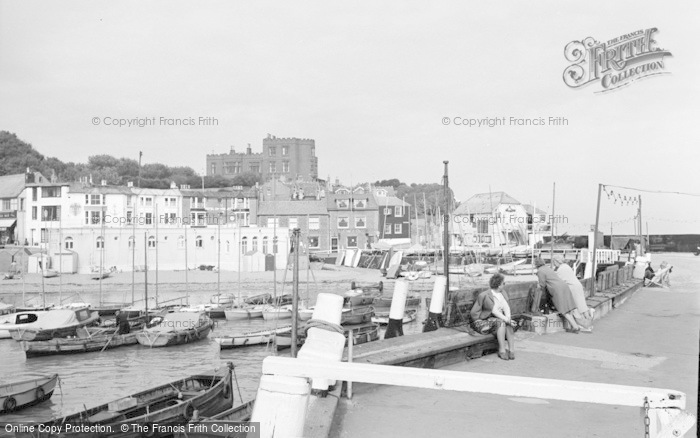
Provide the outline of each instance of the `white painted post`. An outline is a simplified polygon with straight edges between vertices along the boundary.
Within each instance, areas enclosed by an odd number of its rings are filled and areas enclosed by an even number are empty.
[[[384,338],[387,339],[399,336],[403,336],[403,320],[406,301],[408,290],[408,282],[405,280],[397,280],[395,284],[389,315],[389,320],[386,332]]]
[[[428,317],[423,328],[423,332],[427,332],[436,330],[443,325],[442,316],[442,311],[444,303],[445,291],[447,278],[443,276],[436,276],[435,279],[431,300]]]
[[[321,328],[314,327],[308,330],[305,342],[298,354],[298,359],[305,359],[320,362],[337,362],[341,361],[345,345],[345,337],[343,334]],[[312,319],[325,321],[332,324],[340,325],[343,302],[343,297],[339,295],[326,293],[320,293],[317,297],[315,308]],[[336,382],[334,380],[322,379],[314,379],[312,382],[312,389],[321,391],[326,390]]]
[[[299,437],[303,436],[306,412],[310,391],[308,380],[302,377],[290,377],[278,375],[263,375],[261,378],[252,415],[251,421],[260,423],[260,438],[277,437]]]
[[[352,328],[349,332],[348,341],[348,362],[352,364],[353,358],[354,335]],[[347,398],[352,400],[352,381],[347,381]]]

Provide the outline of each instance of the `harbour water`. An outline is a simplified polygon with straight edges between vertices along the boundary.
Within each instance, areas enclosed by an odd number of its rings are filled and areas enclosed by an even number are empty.
[[[235,373],[243,400],[247,401],[255,396],[260,378],[262,360],[269,355],[278,355],[273,346],[255,346],[220,351],[214,337],[264,329],[289,324],[290,320],[265,322],[262,318],[242,321],[228,321],[216,318],[216,327],[206,340],[188,345],[152,349],[139,345],[130,346],[94,353],[26,358],[20,343],[10,339],[0,340],[0,383],[21,380],[39,374],[60,374],[60,383],[50,400],[37,406],[2,417],[5,422],[18,422],[41,421],[78,412],[86,408],[109,402],[148,388],[223,366],[229,361],[235,365]],[[216,289],[216,283],[190,285],[189,303],[193,305],[207,302]],[[105,281],[104,301],[122,301],[130,292],[130,285],[115,286],[111,278]],[[159,300],[169,300],[183,296],[184,288],[182,284],[159,284]],[[312,304],[319,292],[342,293],[346,289],[334,282],[322,284],[308,293]],[[404,326],[404,333],[413,333],[421,330],[425,312],[424,299],[417,320]],[[99,294],[82,291],[79,297],[83,302],[99,303]],[[21,303],[21,293],[2,294],[3,301]],[[259,283],[255,289],[247,287],[247,295],[273,291]],[[59,303],[56,289],[52,287],[53,292],[46,296],[47,303]],[[73,284],[73,290],[88,289],[79,284]],[[41,297],[33,292],[34,303],[40,303]],[[302,296],[307,295],[303,284],[299,289]],[[69,290],[66,286],[62,296],[70,296]],[[234,388],[236,402],[240,401],[238,391]],[[278,354],[289,355],[289,349]],[[142,286],[136,296],[143,295]],[[292,288],[285,288],[284,292],[290,293]],[[153,288],[149,285],[149,293],[153,293]],[[95,290],[94,281],[90,289]],[[224,290],[232,290],[227,286]]]

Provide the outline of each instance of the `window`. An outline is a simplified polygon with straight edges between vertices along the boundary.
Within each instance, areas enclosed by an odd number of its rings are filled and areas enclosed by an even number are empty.
[[[394,234],[401,234],[402,232],[402,224],[398,223],[396,224],[394,224]]]
[[[337,189],[335,193],[338,194],[349,194],[349,192],[348,190],[344,188],[339,188],[341,189]]]
[[[258,250],[258,240],[257,236],[254,236],[252,239],[252,246],[251,250],[254,252],[257,252]]]
[[[102,201],[102,195],[98,194],[88,195],[87,193],[85,196],[85,204],[88,205],[101,205]]]
[[[127,210],[126,215],[127,224],[132,224],[133,216],[133,215],[132,211],[128,211]]]
[[[337,227],[340,228],[349,228],[349,218],[347,217],[338,217]]]
[[[104,241],[103,237],[99,236],[96,239],[96,248],[99,249],[104,249]]]
[[[267,218],[267,224],[266,226],[270,228],[277,227],[279,227],[279,218]]]
[[[241,163],[239,162],[234,162],[233,167],[233,173],[241,173]]]
[[[228,240],[227,239],[225,243],[226,253],[230,253],[230,241]]]
[[[363,209],[367,208],[367,199],[356,199],[354,200],[353,201],[353,207],[357,209]]]
[[[283,161],[282,164],[282,172],[286,173],[289,172],[289,162],[287,161]]]
[[[37,220],[37,212],[38,210],[36,206],[33,206],[32,209],[32,220]]]
[[[126,205],[127,207],[131,207],[132,205],[132,196],[126,196]]]
[[[65,249],[73,249],[74,245],[73,238],[71,237],[66,237],[64,240],[64,245]]]
[[[487,234],[488,232],[488,222],[489,221],[484,218],[480,218],[482,219],[477,219],[477,233],[483,234]]]
[[[20,198],[19,201],[20,201],[20,205],[19,209],[20,211],[24,211],[24,203],[25,199],[24,198]]]
[[[128,239],[128,248],[131,249],[135,247],[135,240],[134,236],[130,236]]]
[[[145,224],[149,225],[153,223],[153,214],[151,213],[145,213]]]
[[[360,187],[357,187],[353,192],[357,194],[363,194],[365,193],[364,188]]]
[[[153,204],[153,198],[151,197],[140,197],[140,205],[143,206],[152,206]]]
[[[376,191],[376,195],[382,197],[386,196],[387,195],[387,191],[383,189],[379,189]]]
[[[6,211],[11,209],[11,200],[9,199],[6,199],[2,200],[2,210],[4,210]]]
[[[216,174],[216,165],[215,163],[211,163],[211,174]]]
[[[196,236],[195,245],[198,248],[203,248],[203,241],[202,236]]]
[[[243,237],[241,241],[241,252],[242,254],[246,254],[247,253],[248,239],[247,237]]]
[[[317,236],[309,236],[308,241],[309,239],[309,248],[319,248],[319,237]]]
[[[272,173],[276,172],[276,161],[275,163],[274,161],[269,163],[269,172]]]
[[[269,156],[276,156],[276,148],[275,146],[271,146],[268,148],[269,154]]]
[[[267,254],[268,252],[268,237],[266,236],[265,235],[262,239],[262,250],[263,254]]]
[[[364,216],[359,216],[355,217],[355,228],[366,228],[366,217]]]
[[[37,201],[37,187],[33,187],[32,190],[32,199],[33,201]]]
[[[391,224],[385,224],[384,227],[384,235],[388,235],[392,234],[392,231]]]
[[[384,215],[387,216],[391,216],[393,211],[391,207],[385,207],[384,210]]]
[[[101,220],[101,212],[99,211],[86,211],[85,214],[85,224],[88,225],[93,225],[100,224]]]
[[[61,195],[61,188],[59,187],[43,187],[42,190],[42,198],[47,198],[60,197]]]
[[[294,217],[290,217],[288,220],[288,227],[291,229],[298,228],[298,218]]]
[[[331,240],[331,251],[337,251],[338,249],[338,237],[332,237]]]
[[[289,147],[287,146],[282,146],[282,154],[283,156],[287,156],[289,152]]]
[[[249,168],[251,173],[260,173],[260,164],[258,163],[250,163]]]
[[[347,247],[350,248],[356,248],[357,246],[357,236],[348,236],[347,239]]]
[[[224,165],[224,172],[225,174],[229,174],[233,172],[233,162],[225,162]]]
[[[185,247],[185,240],[184,236],[180,235],[178,238],[178,240],[177,245],[179,249],[184,249]]]
[[[396,206],[395,209],[395,215],[396,217],[400,217],[403,216],[403,207],[401,206]]]
[[[156,247],[156,243],[155,236],[149,236],[148,239],[148,248],[154,248]]]
[[[318,217],[310,217],[308,226],[309,230],[319,230],[320,228],[320,218]]]
[[[342,209],[349,209],[349,200],[345,199],[336,199],[336,204],[337,208]]]
[[[58,206],[43,206],[42,209],[42,220],[45,221],[58,221],[59,219],[59,213],[60,211]]]
[[[277,254],[278,252],[278,240],[276,236],[273,239],[273,254]]]

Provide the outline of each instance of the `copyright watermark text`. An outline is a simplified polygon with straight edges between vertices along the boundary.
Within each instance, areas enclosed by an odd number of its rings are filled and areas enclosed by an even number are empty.
[[[457,116],[453,117],[442,117],[442,124],[446,126],[448,125],[461,126],[471,128],[479,128],[512,127],[535,126],[568,126],[570,123],[566,117],[558,116],[536,117],[531,117],[527,118],[511,116],[489,117],[466,117]]]
[[[129,128],[136,127],[140,128],[149,127],[171,127],[176,126],[195,127],[210,127],[219,125],[219,119],[211,116],[186,117],[182,118],[160,117],[141,117],[127,118],[109,117],[111,116],[99,117],[92,117],[91,121],[94,126],[99,126],[101,125],[115,127],[125,127]]]

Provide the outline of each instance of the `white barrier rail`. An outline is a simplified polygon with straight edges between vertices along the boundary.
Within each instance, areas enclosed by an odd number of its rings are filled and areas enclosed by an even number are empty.
[[[637,407],[642,409],[643,417],[648,418],[649,436],[654,438],[683,436],[695,423],[695,417],[685,411],[687,398],[685,394],[674,390],[595,383],[488,374],[355,363],[324,363],[281,357],[267,357],[263,362],[263,375],[268,375],[348,381],[432,389],[496,394],[500,395]]]

